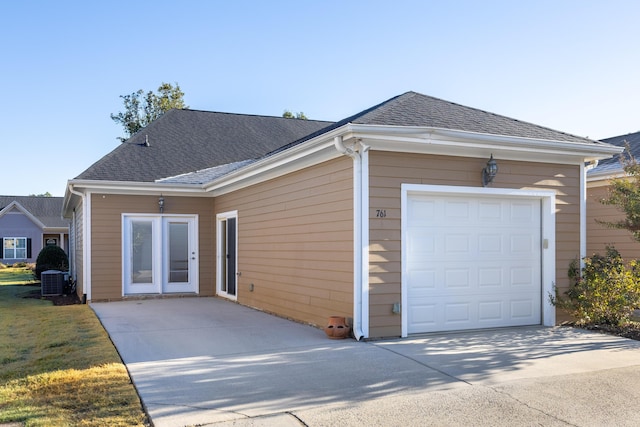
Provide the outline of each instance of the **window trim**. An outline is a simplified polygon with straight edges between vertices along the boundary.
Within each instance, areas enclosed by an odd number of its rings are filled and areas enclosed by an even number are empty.
[[[3,241],[2,250],[3,259],[22,260],[28,259],[29,252],[28,249],[28,244],[30,239],[26,237],[3,237]],[[13,248],[6,248],[6,242],[9,240],[13,240]],[[17,257],[17,250],[23,250],[25,257]],[[7,257],[7,251],[13,251],[13,257]],[[24,246],[19,248],[18,241],[24,241]]]

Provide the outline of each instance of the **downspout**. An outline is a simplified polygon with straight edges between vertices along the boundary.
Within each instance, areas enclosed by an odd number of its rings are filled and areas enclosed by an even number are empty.
[[[352,327],[355,338],[359,341],[365,334],[363,331],[363,302],[362,298],[363,280],[363,256],[362,244],[363,240],[362,207],[362,155],[352,148],[344,146],[342,135],[334,138],[334,146],[338,152],[353,159],[353,185],[354,213],[353,217],[354,225],[354,266],[353,311],[353,323]]]
[[[581,169],[581,178],[580,189],[581,193],[580,206],[580,265],[581,269],[584,268],[584,259],[587,255],[587,209],[586,205],[587,201],[587,173],[598,165],[598,160],[594,160],[586,164],[580,163]]]
[[[72,184],[68,184],[68,188],[69,192],[80,197],[82,201],[83,216],[82,217],[82,236],[83,234],[82,243],[82,253],[83,267],[82,276],[83,296],[82,301],[86,304],[87,297],[91,298],[90,291],[90,287],[87,280],[87,255],[85,250],[86,244],[86,236],[88,233],[86,228],[87,220],[87,212],[84,193],[74,190]],[[77,270],[76,261],[76,256],[77,250],[76,243],[77,239],[74,237],[73,245],[74,249],[73,260],[73,267]],[[73,220],[73,224],[75,228],[74,236],[77,237],[77,233],[76,214],[74,209]],[[78,272],[73,270],[74,276]],[[89,290],[89,294],[88,296],[87,290]],[[75,280],[77,281],[77,275]],[[70,246],[71,248],[71,241]]]

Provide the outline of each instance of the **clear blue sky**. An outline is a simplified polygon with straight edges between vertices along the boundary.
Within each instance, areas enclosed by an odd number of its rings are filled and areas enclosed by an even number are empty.
[[[0,118],[0,195],[24,195],[48,192],[62,197],[67,182],[117,146],[123,130],[109,116],[122,110],[120,95],[157,89],[161,82],[180,83],[187,105],[193,109],[280,116],[285,109],[304,112],[310,119],[337,120],[410,90],[597,140],[640,130],[637,104],[640,100],[640,0],[514,0],[366,1],[333,0],[301,1],[193,1],[117,1],[23,1],[3,1],[0,5],[1,72],[3,84]]]

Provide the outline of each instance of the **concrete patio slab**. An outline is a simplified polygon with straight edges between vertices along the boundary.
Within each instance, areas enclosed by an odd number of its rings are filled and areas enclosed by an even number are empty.
[[[640,342],[568,328],[533,327],[412,337],[407,339],[360,342],[352,340],[328,340],[321,330],[266,314],[228,301],[215,298],[177,298],[91,304],[113,340],[129,370],[143,402],[155,426],[214,425],[252,426],[281,425],[331,426],[340,425],[595,425],[606,420],[618,425],[637,425],[640,421],[639,411],[631,403],[640,399]]]

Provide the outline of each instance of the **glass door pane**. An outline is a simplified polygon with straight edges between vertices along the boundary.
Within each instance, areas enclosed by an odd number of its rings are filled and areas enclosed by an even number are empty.
[[[197,218],[193,216],[167,216],[162,217],[162,227],[163,233],[162,244],[163,276],[162,293],[198,293],[197,226]]]
[[[168,249],[169,253],[169,283],[181,282],[179,283],[189,282],[189,228],[187,223],[179,222],[171,222],[168,224],[169,236],[169,245]]]
[[[227,261],[226,263],[227,277],[226,284],[228,294],[234,296],[236,295],[236,218],[227,218],[227,252],[226,257]]]
[[[153,271],[153,238],[152,233],[153,225],[151,221],[147,220],[131,220],[131,270],[130,272],[131,282],[135,284],[141,283],[150,284],[154,282]]]
[[[222,250],[224,251],[222,255],[223,260],[220,266],[221,271],[220,276],[222,278],[220,286],[221,286],[221,291],[225,293],[227,292],[227,264],[226,260],[227,238],[227,223],[226,219],[221,221],[221,232],[220,239],[221,243],[220,245]]]

